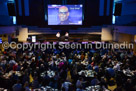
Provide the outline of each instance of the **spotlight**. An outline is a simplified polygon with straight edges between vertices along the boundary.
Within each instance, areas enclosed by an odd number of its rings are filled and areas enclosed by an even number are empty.
[[[60,34],[59,31],[56,35],[57,38],[60,38]]]
[[[65,34],[65,37],[69,37],[69,33],[67,31]]]

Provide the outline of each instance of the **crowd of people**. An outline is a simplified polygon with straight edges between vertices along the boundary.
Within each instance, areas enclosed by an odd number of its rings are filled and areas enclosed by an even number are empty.
[[[81,49],[83,50],[71,50],[47,49],[46,51],[36,50],[31,51],[27,50],[24,51],[20,50],[13,50],[9,49],[2,52],[0,54],[0,88],[4,88],[9,90],[10,91],[30,91],[36,89],[42,89],[42,87],[46,87],[47,86],[56,89],[56,91],[88,91],[85,89],[89,86],[94,86],[92,87],[98,86],[100,87],[98,91],[136,91],[136,57],[135,53],[131,50],[108,50],[104,49],[96,50],[95,49],[87,50]],[[84,72],[79,75],[79,72],[86,70],[92,70],[93,72],[93,76],[89,77],[85,76]],[[38,90],[41,91],[43,90]],[[92,90],[87,90],[90,91]]]

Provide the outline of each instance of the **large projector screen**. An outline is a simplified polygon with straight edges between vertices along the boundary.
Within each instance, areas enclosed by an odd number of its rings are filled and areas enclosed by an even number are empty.
[[[84,6],[80,5],[48,5],[48,25],[82,25],[82,7]]]

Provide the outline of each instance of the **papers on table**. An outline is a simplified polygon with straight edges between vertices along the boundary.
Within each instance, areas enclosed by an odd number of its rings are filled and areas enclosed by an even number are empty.
[[[77,73],[80,75],[84,75],[86,77],[94,77],[95,72],[92,70],[81,70],[81,71]]]
[[[33,91],[58,91],[58,89],[51,88],[50,86],[45,86],[47,87],[42,87],[37,89],[33,89]]]
[[[100,86],[98,85],[94,86],[89,86],[85,88],[87,91],[100,91]]]
[[[55,72],[53,71],[47,71],[47,75],[51,78],[55,76]],[[42,73],[41,72],[41,77],[45,77],[46,75],[46,71]]]
[[[125,75],[130,77],[134,75],[134,73],[128,69],[124,70],[123,71],[123,72]]]

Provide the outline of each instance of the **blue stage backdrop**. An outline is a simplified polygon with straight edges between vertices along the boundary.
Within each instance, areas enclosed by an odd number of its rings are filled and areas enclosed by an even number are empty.
[[[82,7],[84,6],[80,5],[48,5],[48,25],[82,25]],[[60,21],[59,14],[60,14],[59,9],[60,8],[64,6],[68,8],[69,15],[67,21],[65,23]],[[61,13],[64,14],[66,13]]]

